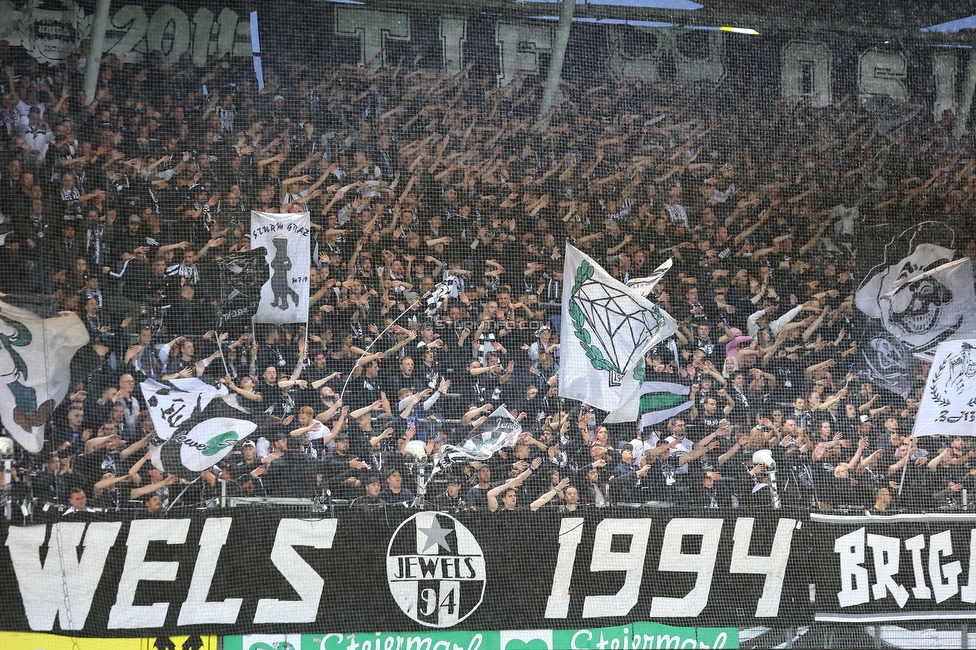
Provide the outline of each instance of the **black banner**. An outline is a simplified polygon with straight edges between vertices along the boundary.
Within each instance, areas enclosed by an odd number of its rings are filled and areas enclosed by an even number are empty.
[[[231,509],[179,518],[122,520],[104,517],[31,527],[4,526],[0,568],[0,629],[15,631],[42,631],[87,636],[150,636],[162,628],[174,633],[346,632],[379,629],[544,629],[617,625],[646,620],[690,626],[768,624],[777,619],[804,625],[812,620],[804,561],[807,544],[800,539],[802,519],[792,515],[678,517],[644,511],[607,509],[585,513],[473,513],[455,518],[439,512],[396,509],[349,511],[334,519],[299,511],[257,507]]]
[[[829,622],[890,622],[946,619],[972,619],[976,613],[976,516],[967,514],[933,514],[851,517],[812,514],[811,521],[819,569],[816,596],[816,620]]]
[[[217,264],[220,274],[220,296],[217,308],[217,328],[222,331],[229,329],[240,331],[246,330],[257,310],[261,297],[261,289],[270,277],[270,270],[266,258],[267,250],[261,246],[243,253],[233,253],[224,256]]]

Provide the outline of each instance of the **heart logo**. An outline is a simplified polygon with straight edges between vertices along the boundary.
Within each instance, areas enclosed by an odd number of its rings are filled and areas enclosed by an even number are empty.
[[[550,645],[543,639],[534,639],[526,641],[519,639],[510,639],[504,647],[503,650],[551,650]]]

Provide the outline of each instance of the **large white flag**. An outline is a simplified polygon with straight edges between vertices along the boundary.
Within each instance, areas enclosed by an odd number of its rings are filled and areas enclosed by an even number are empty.
[[[593,260],[571,245],[567,245],[562,302],[562,324],[559,392],[560,396],[581,401],[600,409],[610,411],[623,407],[610,421],[634,421],[638,413],[640,384],[643,378],[643,357],[646,351],[676,330],[676,323],[665,311],[611,276]]]
[[[976,436],[976,339],[943,342],[939,345],[925,386],[912,433],[913,437],[936,435],[959,436]]]
[[[863,270],[863,280],[854,294],[854,305],[868,318],[859,324],[857,334],[859,363],[854,367],[859,375],[877,385],[907,397],[913,388],[919,365],[914,355],[934,350],[941,341],[976,339],[976,290],[972,261],[960,253],[953,228],[944,222],[929,221],[916,223],[895,235],[886,243],[876,238],[864,238],[857,261],[874,263],[873,268]],[[876,248],[884,243],[883,251]]]
[[[259,323],[304,323],[308,321],[309,299],[309,279],[311,264],[310,241],[310,213],[298,213],[278,214],[252,211],[251,224],[251,248],[264,247],[267,252],[266,259],[270,268],[270,277],[261,290],[261,299],[253,321]]]
[[[70,383],[70,363],[76,351],[89,342],[87,330],[77,314],[65,311],[52,318],[40,318],[32,312],[0,301],[0,420],[17,442],[30,452],[35,453],[43,449],[45,423],[53,411],[67,395]]]

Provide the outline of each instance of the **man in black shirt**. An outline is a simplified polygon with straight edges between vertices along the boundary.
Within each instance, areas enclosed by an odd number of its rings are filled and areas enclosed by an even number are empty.
[[[391,387],[391,393],[397,395],[402,388],[409,388],[414,394],[422,391],[426,384],[426,376],[422,373],[414,372],[415,362],[412,357],[406,356],[400,362],[397,370],[393,372],[387,384]]]
[[[465,501],[472,510],[476,510],[487,511],[488,506],[487,493],[492,487],[491,480],[491,470],[487,465],[483,464],[477,468],[475,475],[477,483],[468,490]]]
[[[275,366],[269,365],[263,369],[262,378],[254,385],[254,392],[261,396],[262,399],[256,410],[264,412],[271,416],[280,417],[284,417],[285,411],[284,407],[286,402],[283,391],[278,385],[278,372]]]
[[[240,444],[240,457],[230,461],[229,468],[231,479],[239,484],[244,494],[250,496],[267,496],[261,476],[264,472],[258,472],[256,477],[253,472],[263,467],[261,460],[257,458],[256,444],[253,440],[247,439]]]
[[[436,509],[441,511],[455,514],[468,509],[468,506],[461,494],[461,481],[455,475],[449,475],[446,480],[446,491],[434,498],[434,505]]]
[[[81,487],[84,481],[83,475],[73,471],[71,467],[71,457],[67,456],[64,460],[56,453],[52,453],[45,461],[42,471],[31,477],[31,489],[37,505],[35,512],[45,512],[49,510],[48,504],[59,505],[67,505],[70,491],[73,487]]]
[[[381,489],[381,479],[379,473],[372,473],[365,478],[363,482],[365,492],[366,493],[353,499],[350,505],[354,508],[378,508],[386,506],[387,502],[380,497]]]

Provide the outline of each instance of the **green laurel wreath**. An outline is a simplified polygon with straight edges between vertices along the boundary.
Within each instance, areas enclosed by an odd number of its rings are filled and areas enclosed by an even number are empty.
[[[573,322],[574,335],[579,341],[581,346],[594,369],[617,373],[621,372],[614,363],[604,357],[602,351],[596,346],[592,344],[591,336],[587,329],[584,314],[575,299],[571,299],[569,305],[569,315]],[[575,283],[570,294],[575,296],[585,282],[593,277],[594,271],[593,266],[584,260],[576,271]]]
[[[635,367],[633,373],[633,377],[635,381],[639,383],[643,383],[646,375],[645,370],[645,362],[642,358]]]

